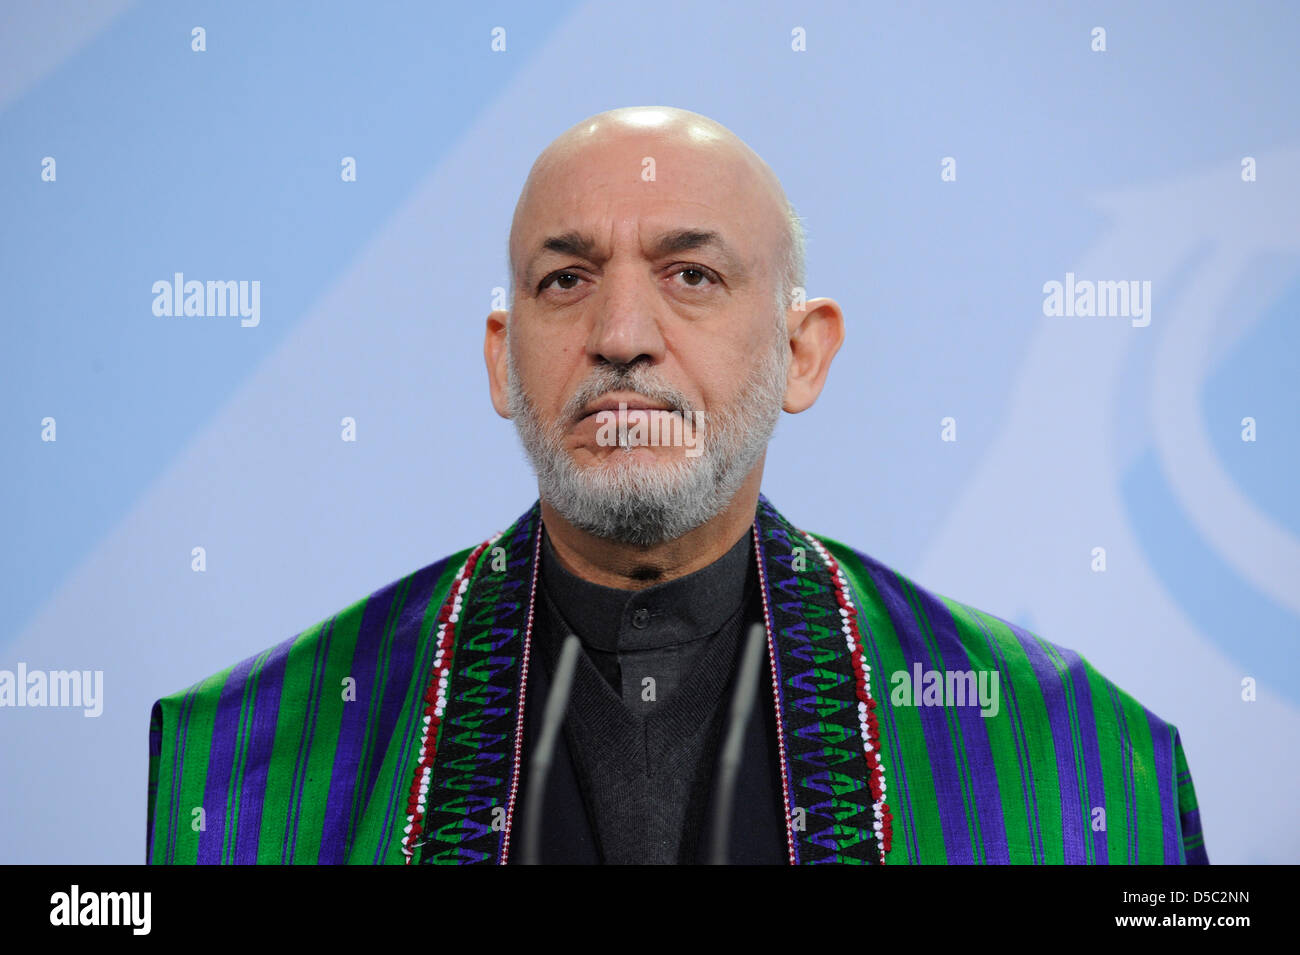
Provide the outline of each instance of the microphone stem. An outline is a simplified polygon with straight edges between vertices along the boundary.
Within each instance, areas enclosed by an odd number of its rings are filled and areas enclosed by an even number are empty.
[[[718,792],[713,823],[711,863],[717,865],[726,864],[730,830],[735,808],[735,792],[744,737],[751,714],[766,637],[764,624],[754,623],[749,630],[744,647],[735,693],[732,698],[726,735],[720,759]]]
[[[524,802],[523,848],[522,863],[526,865],[540,864],[540,831],[547,780],[554,756],[559,731],[567,709],[581,643],[576,635],[569,634],[563,643],[552,684],[547,696],[540,733],[530,759]]]

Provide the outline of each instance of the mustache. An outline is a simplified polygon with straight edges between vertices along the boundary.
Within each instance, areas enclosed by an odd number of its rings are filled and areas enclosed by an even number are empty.
[[[658,378],[643,368],[619,368],[607,366],[596,369],[575,392],[564,407],[561,418],[575,424],[583,416],[583,409],[610,393],[632,391],[651,401],[666,405],[671,412],[680,412],[683,416],[692,415],[695,410],[693,404],[682,392]]]

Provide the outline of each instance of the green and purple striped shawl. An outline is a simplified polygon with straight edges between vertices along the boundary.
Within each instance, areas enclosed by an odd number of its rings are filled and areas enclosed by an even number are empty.
[[[1082,657],[994,616],[932,593],[869,557],[826,537],[804,535],[761,497],[753,529],[768,628],[768,671],[777,720],[790,862],[983,863],[1206,863],[1196,799],[1178,731],[1095,671]],[[540,511],[536,504],[502,535],[405,576],[291,639],[154,704],[150,728],[147,858],[150,863],[502,863],[509,859],[515,820],[523,705],[540,705],[526,694]],[[452,584],[463,571],[468,578],[450,634],[446,712],[425,726],[437,689],[430,687],[442,622],[450,621]],[[940,692],[981,674],[998,688],[997,709]],[[864,742],[859,720],[863,695],[852,646],[869,668],[876,745]],[[880,794],[889,808],[888,840],[874,824]],[[855,638],[846,643],[845,598],[856,608]],[[872,778],[872,750],[883,772],[884,789]],[[908,686],[919,675],[938,699]],[[429,771],[421,788],[416,766],[423,760]]]

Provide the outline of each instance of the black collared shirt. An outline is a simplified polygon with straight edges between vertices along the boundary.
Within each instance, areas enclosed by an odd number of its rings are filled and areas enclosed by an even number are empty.
[[[683,681],[710,642],[742,612],[747,599],[754,595],[755,575],[750,573],[752,543],[747,532],[719,559],[692,574],[640,590],[615,589],[590,582],[564,569],[547,536],[543,544],[541,580],[544,595],[562,624],[580,637],[586,654],[631,713],[644,718],[666,701]],[[729,659],[702,690],[720,690],[727,680]]]
[[[743,634],[762,614],[751,537],[747,532],[723,557],[693,574],[637,591],[606,588],[567,572],[545,539],[535,621],[536,651],[542,665],[530,679],[524,746],[527,756],[538,733],[541,709],[563,638],[572,631],[583,641],[570,700],[545,799],[541,837],[543,862],[671,863],[703,861],[707,856],[718,747],[727,717]],[[747,737],[731,830],[732,862],[785,862],[784,825],[770,686],[763,680]]]

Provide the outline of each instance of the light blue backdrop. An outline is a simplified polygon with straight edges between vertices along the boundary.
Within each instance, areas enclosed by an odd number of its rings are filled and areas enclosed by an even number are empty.
[[[838,299],[850,331],[820,404],[777,428],[764,490],[796,523],[852,543],[936,591],[1024,624],[1083,655],[1183,733],[1213,862],[1300,861],[1294,740],[1300,728],[1300,507],[1296,496],[1300,407],[1300,227],[1299,10],[1294,3],[940,4],[917,9],[858,3],[183,4],[104,2],[5,4],[0,15],[0,515],[1,669],[102,669],[105,711],[0,708],[0,861],[142,861],[150,703],[297,632],[383,584],[506,526],[536,492],[511,427],[490,409],[480,354],[493,288],[507,284],[504,247],[515,198],[535,154],[572,122],[615,105],[670,104],[712,115],[750,143],[777,171],[809,230],[809,293]],[[1152,281],[1152,322],[1043,316],[1043,283],[1081,278]],[[151,284],[173,276],[260,281],[262,319],[155,317]],[[192,547],[207,548],[207,572],[190,571]],[[342,417],[356,418],[358,441],[340,441]],[[342,157],[356,157],[357,182],[341,181]],[[957,442],[939,440],[945,416],[957,419]],[[1242,182],[1242,157],[1255,157],[1258,181]],[[57,442],[41,441],[43,418],[57,419]],[[956,158],[957,181],[941,181],[942,158]],[[1257,420],[1258,441],[1240,440],[1245,416]],[[193,27],[206,29],[206,52],[191,50]],[[1097,546],[1107,548],[1106,572],[1089,568]],[[506,50],[492,51],[492,28],[505,28]],[[1106,28],[1106,52],[1090,49],[1097,26]]]

